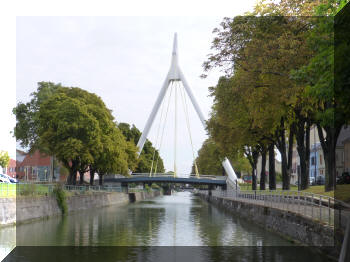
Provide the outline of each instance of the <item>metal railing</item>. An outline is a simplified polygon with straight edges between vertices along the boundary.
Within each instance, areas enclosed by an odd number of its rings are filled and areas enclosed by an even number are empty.
[[[199,175],[199,178],[213,179],[216,180],[226,180],[227,178],[226,176],[208,175]],[[151,177],[173,177],[174,175],[175,174],[163,173],[152,173],[152,175]],[[150,175],[149,173],[134,173],[129,177],[123,177],[123,178],[142,177],[150,177]],[[177,174],[177,178],[197,178],[195,175],[191,174]]]
[[[221,190],[218,189],[210,191],[212,196],[232,199],[238,199],[241,201],[269,207],[295,213],[302,216],[307,217],[326,225],[334,226],[335,224],[341,228],[345,228],[348,219],[349,211],[345,211],[346,204],[331,197],[322,195],[297,191],[285,191],[281,190],[277,191],[257,191]],[[200,191],[205,194],[209,194],[209,191]]]
[[[14,184],[6,183],[0,183],[0,197],[4,198],[20,196],[46,195],[51,195],[54,189],[57,184],[45,184],[23,183]],[[126,193],[143,192],[149,192],[150,190],[157,191],[160,189],[154,188],[129,188],[118,186],[112,186],[108,185],[104,186],[75,185],[62,185],[63,189],[67,191],[70,191],[78,193],[93,192],[122,192]]]

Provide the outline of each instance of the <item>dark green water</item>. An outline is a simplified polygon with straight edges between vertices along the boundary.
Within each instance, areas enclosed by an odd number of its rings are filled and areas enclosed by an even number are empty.
[[[203,201],[187,192],[182,192],[169,196],[163,196],[149,200],[117,207],[110,207],[73,213],[65,217],[56,217],[27,224],[18,225],[16,230],[17,248],[9,255],[5,261],[128,261],[326,261],[316,253],[312,252],[312,248],[297,247],[290,242],[249,222],[234,216]]]

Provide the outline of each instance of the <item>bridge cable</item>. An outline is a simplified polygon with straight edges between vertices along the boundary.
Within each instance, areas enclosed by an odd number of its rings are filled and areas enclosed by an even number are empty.
[[[178,82],[177,80],[175,83],[175,117],[174,134],[174,179],[177,175],[177,169],[176,165],[177,157],[177,92],[179,87]]]
[[[152,175],[153,167],[155,155],[158,146],[159,136],[159,135],[161,124],[162,119],[164,110],[165,105],[164,107],[165,101],[167,99],[163,99],[161,105],[161,115],[160,115],[158,127],[157,132],[155,144],[152,158],[151,167],[149,175],[150,178]]]
[[[185,114],[187,127],[189,135],[191,145],[192,153],[194,164],[196,177],[199,178],[199,175],[197,163],[194,152],[193,140],[192,139],[191,131],[189,118],[188,107],[185,92],[183,88],[180,89],[180,90],[182,101],[184,112]]]
[[[168,99],[168,103],[166,112],[164,120],[164,123],[161,136],[160,142],[158,150],[159,153],[162,146],[164,134],[166,124],[167,120],[167,118],[169,110],[170,102],[172,94],[173,89],[173,85],[171,83],[170,89],[170,93]],[[160,156],[158,153],[156,161],[154,174],[157,173],[158,163]]]

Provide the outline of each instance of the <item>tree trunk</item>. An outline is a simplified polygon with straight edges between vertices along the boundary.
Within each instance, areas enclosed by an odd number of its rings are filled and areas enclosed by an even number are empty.
[[[103,184],[103,175],[102,174],[98,174],[99,176],[99,185],[102,186]]]
[[[252,152],[252,190],[257,190],[257,161],[259,156],[259,152],[255,149],[253,149]]]
[[[306,157],[305,136],[305,121],[300,120],[297,126],[296,138],[297,144],[297,150],[300,160],[300,182],[299,180],[300,186],[299,185],[301,191],[302,190],[307,189],[309,185],[309,181],[306,166]]]
[[[95,171],[92,167],[91,165],[90,167],[90,185],[93,186],[94,184],[94,179]]]
[[[292,152],[293,142],[295,130],[293,124],[289,129],[288,150],[288,156],[287,154],[286,141],[285,132],[286,132],[284,124],[284,120],[282,117],[281,122],[280,130],[277,131],[276,136],[277,143],[276,144],[279,151],[281,155],[282,167],[282,189],[285,190],[289,190],[290,188],[290,181],[292,156]]]
[[[289,136],[288,141],[288,160],[287,164],[288,180],[288,189],[290,189],[290,180],[292,172],[292,165],[293,149],[294,139],[295,131],[295,127],[293,124],[290,128]]]
[[[269,149],[269,189],[272,190],[276,190],[276,182],[275,165],[275,156],[274,147],[274,143],[271,143],[269,146],[268,151]]]
[[[335,165],[336,157],[336,151],[335,153],[336,148],[336,144],[339,134],[341,130],[341,127],[328,127],[324,128],[324,129],[326,133],[326,138],[324,138],[321,126],[317,124],[318,133],[320,140],[321,146],[323,151],[325,163],[325,168],[326,172],[325,177],[325,191],[329,191],[337,189],[336,188],[336,163]]]
[[[252,147],[247,147],[247,148],[245,151],[246,157],[247,157],[250,164],[252,168],[252,190],[256,190],[257,188],[256,174],[258,155],[259,157],[259,153],[257,149]]]
[[[72,183],[74,185],[76,185],[77,175],[77,171],[74,171]]]
[[[79,184],[82,185],[83,185],[84,181],[84,172],[83,171],[79,171],[80,175]]]
[[[309,187],[310,169],[310,128],[311,124],[309,120],[306,125],[305,145],[305,159],[306,165],[307,183]]]
[[[67,184],[70,185],[71,185],[73,180],[74,172],[72,169],[69,169],[69,175],[67,179]]]
[[[287,160],[287,156],[285,150],[279,153],[281,153],[281,158],[282,178],[282,189],[285,190],[289,190],[289,182],[288,171]]]
[[[265,190],[266,171],[266,150],[264,147],[261,153],[261,165],[260,182],[260,190]]]

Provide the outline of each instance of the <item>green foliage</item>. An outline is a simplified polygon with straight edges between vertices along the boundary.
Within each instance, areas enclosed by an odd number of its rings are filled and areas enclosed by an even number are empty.
[[[56,184],[54,189],[53,190],[53,194],[55,195],[57,202],[58,205],[61,210],[62,214],[63,215],[67,214],[68,210],[68,208],[66,200],[66,193],[63,189],[62,185],[58,184]]]
[[[154,189],[160,189],[161,188],[158,184],[154,183],[152,183],[151,188]]]
[[[86,172],[90,166],[101,175],[111,173],[128,174],[128,169],[134,167],[137,159],[136,148],[132,143],[128,143],[114,122],[111,112],[105,105],[101,98],[94,94],[76,87],[65,87],[48,82],[39,82],[37,92],[31,93],[32,99],[29,103],[19,103],[13,111],[16,116],[17,121],[14,131],[17,141],[20,141],[21,145],[26,147],[30,147],[30,150],[39,149],[41,152],[53,155],[69,170],[70,176],[69,182],[75,183],[75,179],[73,176],[77,171]]]
[[[145,184],[145,188],[147,192],[151,192],[152,191],[151,187],[147,184]]]
[[[147,139],[138,160],[137,166],[131,169],[136,173],[146,173],[150,172],[152,164],[152,159],[154,159],[153,168],[153,172],[157,164],[156,173],[164,173],[165,171],[163,161],[159,154],[158,150],[155,149],[150,141]],[[117,127],[121,130],[127,141],[136,145],[141,135],[141,133],[133,124],[131,128],[130,125],[126,123],[119,123]]]
[[[224,158],[224,154],[221,152],[219,148],[213,140],[209,138],[209,139],[205,140],[202,146],[198,152],[198,156],[196,159],[196,161],[200,174],[215,175],[222,175],[223,172],[223,168],[221,164]],[[236,155],[236,157],[229,159],[233,165],[235,172],[250,172],[251,168],[248,161],[244,156],[240,156]],[[194,166],[193,164],[191,174],[195,173]]]
[[[10,159],[8,152],[6,151],[1,150],[0,153],[0,165],[2,168],[6,168],[8,166]]]
[[[19,195],[26,196],[32,196],[37,194],[37,185],[33,184],[27,184],[23,185],[18,185],[17,190],[19,191]]]
[[[282,182],[282,174],[280,172],[276,172],[276,182]]]

